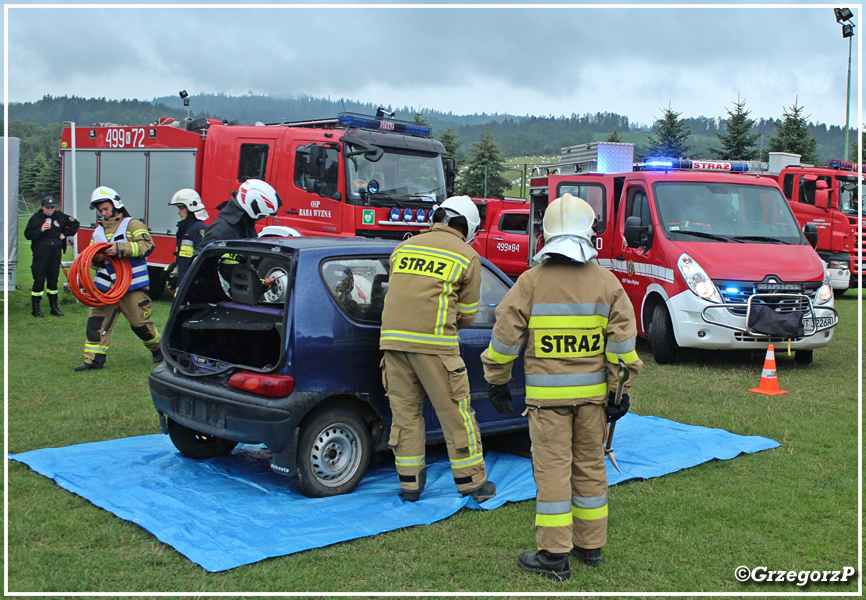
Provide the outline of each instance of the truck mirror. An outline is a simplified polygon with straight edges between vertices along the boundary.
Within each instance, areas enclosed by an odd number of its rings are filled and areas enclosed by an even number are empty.
[[[817,180],[815,183],[816,188],[815,195],[815,203],[816,207],[825,209],[826,210],[830,210],[830,195],[831,193],[825,180]]]
[[[625,226],[624,237],[628,246],[632,248],[639,247],[649,248],[652,244],[654,235],[652,225],[641,225],[641,217],[631,216],[626,219]]]
[[[382,148],[367,143],[353,136],[346,135],[342,138],[342,142],[350,144],[356,148],[352,150],[347,150],[344,157],[349,158],[358,155],[364,155],[367,160],[371,162],[376,162],[381,159],[383,152]]]
[[[806,174],[803,176],[803,180],[806,181],[812,182],[817,181],[818,177],[816,174],[810,173],[811,174]]]
[[[446,184],[446,195],[449,197],[454,195],[454,187],[457,173],[456,166],[456,160],[452,157],[444,157]]]
[[[324,146],[312,145],[309,148],[308,172],[309,178],[315,180],[322,180],[325,174],[326,154],[326,149]]]
[[[806,238],[810,245],[814,248],[816,248],[818,241],[818,230],[817,226],[813,223],[806,223],[803,229]]]

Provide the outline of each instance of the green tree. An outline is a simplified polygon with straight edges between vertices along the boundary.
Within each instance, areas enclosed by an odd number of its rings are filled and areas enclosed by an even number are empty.
[[[864,130],[861,136],[861,163],[866,164],[866,124],[863,124]],[[858,151],[857,145],[857,141],[858,140],[854,139],[851,144],[850,156],[852,156],[852,161],[856,162],[857,151]]]
[[[734,103],[735,111],[727,110],[730,119],[725,120],[725,133],[715,132],[721,144],[721,149],[711,147],[707,149],[717,158],[728,161],[735,160],[755,160],[759,158],[759,149],[755,146],[761,134],[752,132],[755,120],[747,118],[751,111],[745,110],[745,99],[740,99],[738,94],[738,100]]]
[[[622,143],[623,139],[620,135],[620,133],[615,125],[613,130],[604,141],[608,142],[617,143]]]
[[[59,153],[55,152],[46,162],[46,166],[40,174],[38,182],[39,196],[51,196],[57,199],[60,195],[61,179],[61,163]]]
[[[669,104],[668,109],[663,109],[663,118],[655,121],[654,128],[654,135],[648,136],[646,151],[648,156],[654,156],[678,158],[688,156],[692,148],[688,141],[691,134],[691,130],[684,121],[678,118],[682,113],[673,111]]]
[[[41,189],[40,180],[42,172],[46,169],[47,165],[44,155],[38,154],[26,163],[21,164],[19,179],[19,194],[27,200],[32,200],[40,197],[36,189]]]
[[[814,164],[818,161],[817,150],[818,142],[809,132],[808,116],[803,115],[804,107],[797,105],[797,98],[789,111],[785,109],[782,120],[775,122],[776,135],[769,140],[769,150],[773,152],[782,152],[799,154],[802,163]]]
[[[510,182],[502,175],[505,170],[501,159],[499,146],[493,137],[489,127],[487,132],[479,135],[479,141],[472,145],[472,151],[468,157],[467,166],[462,174],[460,183],[461,193],[478,198],[502,198],[505,192],[511,188]]]

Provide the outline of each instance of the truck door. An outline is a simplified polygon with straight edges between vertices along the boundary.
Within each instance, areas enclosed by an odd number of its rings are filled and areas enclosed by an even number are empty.
[[[625,220],[632,216],[640,218],[641,226],[652,226],[649,198],[646,188],[641,184],[631,183],[626,186],[624,197],[625,201],[620,208],[622,216],[618,220],[616,248],[618,249],[614,260],[615,273],[619,278],[636,311],[639,316],[647,288],[650,282],[646,275],[655,271],[652,267],[653,263],[658,263],[660,251],[653,248],[653,244],[659,245],[658,239],[654,239],[648,248],[640,247],[632,248],[627,245],[624,238]],[[661,237],[659,232],[656,232],[655,238]],[[637,325],[642,329],[642,322]]]
[[[487,252],[486,257],[511,277],[516,277],[526,269],[528,256],[528,238],[529,216],[527,211],[515,212],[502,212],[488,233]]]
[[[312,139],[299,139],[293,135],[290,160],[284,161],[283,186],[279,191],[284,202],[278,218],[273,219],[274,225],[287,225],[298,229],[302,235],[354,235],[354,230],[346,232],[343,226],[344,199],[340,190],[345,188],[341,153],[333,142],[325,145],[325,178],[320,182],[313,182],[307,178],[309,153],[305,147],[318,142]]]
[[[816,182],[820,180],[825,181],[831,192],[830,197],[832,205],[837,196],[837,192],[833,192],[835,184],[831,176],[818,176],[811,174],[796,175],[794,184],[796,187],[795,198],[797,202],[792,207],[798,217],[798,221],[802,227],[807,223],[814,223],[818,230],[818,241],[817,248],[828,252],[832,246],[832,235],[833,221],[831,212],[824,207],[815,206],[816,190]]]

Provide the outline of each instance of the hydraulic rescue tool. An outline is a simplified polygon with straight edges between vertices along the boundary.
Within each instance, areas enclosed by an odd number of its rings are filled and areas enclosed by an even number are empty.
[[[618,382],[614,400],[614,406],[620,406],[624,386],[629,376],[629,370],[620,357],[619,362],[619,368],[617,374]],[[612,464],[617,471],[621,472],[616,460],[615,455],[612,449],[612,441],[616,423],[615,421],[610,423],[606,442],[604,450],[605,456],[609,457]]]

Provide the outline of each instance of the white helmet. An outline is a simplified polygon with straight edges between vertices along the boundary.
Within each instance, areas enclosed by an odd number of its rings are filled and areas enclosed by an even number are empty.
[[[119,209],[124,208],[120,197],[115,190],[106,186],[100,186],[93,191],[91,195],[90,208],[94,210],[97,204],[108,201],[112,202],[115,209]]]
[[[195,190],[189,188],[185,188],[179,190],[173,195],[169,204],[171,206],[183,205],[199,220],[207,220],[208,214],[199,195]]]
[[[271,215],[276,213],[282,202],[274,188],[263,181],[255,179],[249,179],[240,186],[236,197],[237,201],[247,214],[254,220]]]
[[[480,217],[477,207],[473,201],[469,196],[464,195],[462,196],[454,196],[447,199],[434,209],[433,222],[441,222],[447,225],[452,218],[464,218],[467,224],[467,228],[466,243],[471,243],[480,224]]]
[[[543,220],[543,229],[545,246],[533,257],[533,262],[539,262],[552,254],[562,255],[577,262],[584,263],[589,261],[596,257],[597,253],[592,240],[593,231],[592,227],[595,219],[595,214],[591,206],[580,198],[567,193],[556,199],[547,207]]]
[[[263,228],[258,234],[258,238],[273,237],[302,237],[300,233],[294,228],[286,226],[275,226],[271,225]]]

